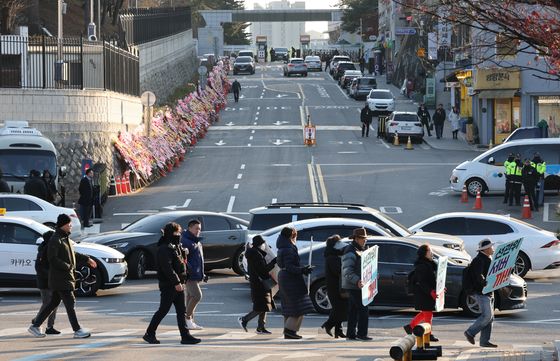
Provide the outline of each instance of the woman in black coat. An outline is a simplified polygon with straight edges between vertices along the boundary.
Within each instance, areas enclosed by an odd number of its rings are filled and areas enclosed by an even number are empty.
[[[341,238],[339,235],[333,235],[326,240],[326,247],[324,252],[325,264],[325,274],[328,296],[331,306],[331,308],[328,320],[321,326],[329,336],[333,336],[331,331],[334,326],[335,332],[334,337],[346,338],[342,330],[342,322],[347,320],[347,301],[343,296],[341,290],[341,257],[344,251],[344,247],[337,247],[341,245],[339,242]]]
[[[252,247],[245,252],[245,256],[247,261],[253,307],[252,311],[246,315],[238,318],[239,325],[247,332],[247,325],[249,321],[258,316],[258,325],[256,331],[257,334],[272,334],[265,328],[266,318],[266,313],[273,310],[275,306],[272,294],[272,290],[264,288],[263,281],[271,278],[269,273],[274,267],[276,263],[276,258],[269,263],[266,262],[266,244],[263,238],[259,234],[252,239]]]
[[[433,312],[435,305],[435,301],[437,297],[436,290],[436,281],[437,265],[433,258],[432,252],[428,244],[424,244],[419,247],[417,253],[418,257],[415,263],[414,273],[412,278],[413,286],[413,290],[415,301],[415,309],[421,311],[414,317],[410,323],[404,326],[405,331],[410,335],[414,327],[421,323],[427,323],[432,324]],[[433,334],[430,334],[430,341],[436,342],[439,341]]]
[[[282,305],[282,313],[285,319],[284,336],[285,339],[300,339],[303,337],[297,334],[301,326],[303,315],[315,311],[310,299],[304,277],[312,272],[312,266],[301,266],[297,248],[295,244],[297,237],[297,231],[290,227],[285,227],[278,238],[277,243],[278,254],[277,255],[277,263],[281,270],[278,277],[279,287]]]

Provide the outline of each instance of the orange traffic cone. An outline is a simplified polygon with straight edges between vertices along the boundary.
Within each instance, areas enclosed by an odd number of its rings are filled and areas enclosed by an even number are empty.
[[[468,194],[467,190],[466,185],[464,185],[462,190],[461,197],[461,203],[468,203]]]
[[[531,211],[529,199],[527,195],[525,195],[523,204],[522,213],[522,218],[525,219],[531,219],[532,217],[532,211]]]
[[[125,172],[125,176],[126,182],[125,180],[126,188],[126,194],[131,193],[131,189],[130,178],[129,176],[130,172],[128,171]]]
[[[122,185],[121,178],[122,177],[118,176],[116,178],[116,189],[117,195],[121,195],[123,193],[122,190]]]
[[[121,177],[121,186],[122,194],[126,194],[128,193],[127,188],[126,181],[126,177],[124,173],[123,174]]]
[[[481,197],[481,192],[479,191],[481,190],[477,191],[477,194],[475,202],[473,209],[478,210],[483,209]]]

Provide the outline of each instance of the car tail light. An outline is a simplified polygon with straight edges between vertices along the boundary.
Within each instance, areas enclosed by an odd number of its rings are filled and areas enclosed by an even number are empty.
[[[293,64],[289,64],[288,67],[293,67],[295,65]]]
[[[560,240],[554,240],[542,246],[541,248],[547,248],[556,247],[560,247]]]
[[[399,124],[396,122],[392,122],[388,125],[392,126],[396,126]]]

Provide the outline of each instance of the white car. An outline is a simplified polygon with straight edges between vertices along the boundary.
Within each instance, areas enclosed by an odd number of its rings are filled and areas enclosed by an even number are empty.
[[[367,104],[369,108],[375,115],[382,114],[388,114],[392,113],[395,109],[395,99],[391,91],[386,89],[372,89],[367,97]]]
[[[36,287],[36,272],[34,266],[37,253],[37,245],[43,242],[42,234],[52,229],[33,220],[19,217],[0,216],[0,287]],[[97,262],[97,268],[93,269],[86,265],[78,267],[79,279],[76,286],[76,294],[83,296],[92,296],[100,289],[107,289],[120,286],[125,280],[127,273],[127,264],[123,254],[110,247],[91,243],[82,242],[73,244],[75,251],[89,256]]]
[[[9,216],[28,218],[45,225],[54,228],[58,215],[63,214],[70,216],[72,227],[72,232],[71,237],[78,237],[82,234],[80,221],[74,209],[56,206],[48,202],[34,196],[22,194],[10,193],[0,193],[0,208],[6,209],[6,215]]]
[[[424,134],[424,129],[420,119],[416,112],[404,112],[398,111],[393,113],[385,120],[385,129],[384,136],[389,141],[393,141],[396,133],[399,138],[404,138],[411,137],[411,141],[423,142],[422,141]]]
[[[523,277],[530,269],[535,270],[554,269],[560,267],[560,241],[555,234],[509,216],[486,213],[462,212],[453,212],[436,215],[414,225],[409,229],[416,231],[438,232],[452,235],[462,238],[465,243],[465,249],[471,256],[475,257],[478,243],[482,238],[488,238],[498,244],[522,238],[523,242],[516,264],[514,272]]]
[[[322,71],[322,64],[321,60],[319,56],[313,56],[309,55],[311,56],[306,56],[304,62],[307,66],[307,70],[310,71]]]

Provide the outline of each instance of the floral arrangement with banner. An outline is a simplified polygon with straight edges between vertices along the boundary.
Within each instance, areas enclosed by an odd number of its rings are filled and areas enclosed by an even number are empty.
[[[156,113],[151,120],[150,127],[150,135],[146,137],[144,125],[140,126],[130,132],[120,132],[114,142],[117,154],[127,165],[138,181],[145,184],[149,183],[154,175],[165,176],[178,162],[183,160],[189,149],[205,136],[209,126],[218,120],[218,112],[225,108],[230,85],[224,65],[219,62],[208,75],[205,89],[193,92],[178,100],[174,109],[167,108]]]

